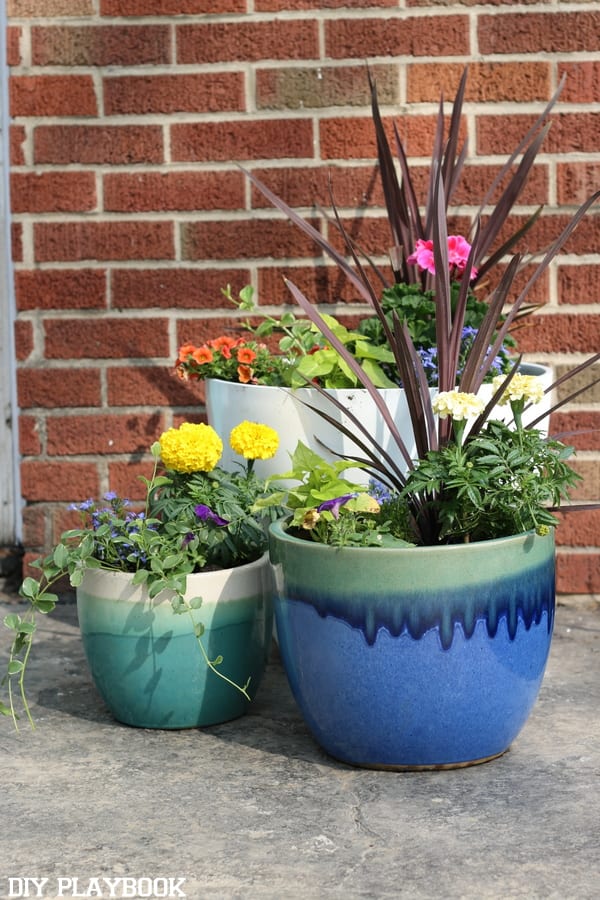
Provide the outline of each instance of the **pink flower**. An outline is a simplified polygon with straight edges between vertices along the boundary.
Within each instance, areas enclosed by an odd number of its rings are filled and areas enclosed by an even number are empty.
[[[465,238],[459,235],[448,236],[448,257],[450,266],[455,266],[459,273],[462,273],[465,269],[471,246]],[[470,276],[473,277],[477,274],[474,268]]]
[[[471,247],[468,241],[460,235],[453,235],[448,237],[448,259],[451,272],[460,276],[464,272]],[[406,259],[409,265],[417,264],[422,271],[426,270],[435,275],[435,267],[433,249],[433,241],[420,239],[416,241],[415,251]],[[470,274],[471,279],[477,274],[477,269],[473,268]]]
[[[435,275],[435,269],[433,251],[433,241],[418,239],[416,243],[414,252],[406,259],[409,265],[417,264],[422,271],[426,270]]]

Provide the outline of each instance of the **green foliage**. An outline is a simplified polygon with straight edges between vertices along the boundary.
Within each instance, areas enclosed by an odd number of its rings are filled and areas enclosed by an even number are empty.
[[[366,485],[359,485],[343,477],[343,473],[348,467],[348,462],[344,460],[328,463],[300,441],[291,459],[291,469],[280,475],[271,476],[269,483],[285,480],[294,483],[267,500],[258,502],[260,507],[269,502],[284,506],[292,512],[290,527],[302,536],[317,542],[338,546],[383,546],[391,543],[404,544],[408,506],[397,497],[389,504],[389,516],[381,512],[382,508],[370,493]],[[398,510],[400,505],[406,515],[401,515]]]
[[[414,507],[414,498],[419,495],[421,503],[415,515],[433,511],[433,519],[439,523],[437,541],[443,543],[483,540],[508,536],[530,530],[554,527],[558,522],[549,510],[557,507],[580,478],[566,462],[574,450],[557,441],[545,438],[535,429],[513,430],[503,423],[491,420],[481,432],[463,444],[451,442],[437,451],[430,451],[408,478],[403,495]]]

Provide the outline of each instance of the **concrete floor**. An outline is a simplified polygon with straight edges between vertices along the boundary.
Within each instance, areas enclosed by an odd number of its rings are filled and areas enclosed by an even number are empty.
[[[83,657],[73,603],[66,602],[42,622],[28,684],[37,729],[14,733],[10,720],[0,719],[0,752],[2,783],[0,850],[0,897],[134,897],[166,895],[223,900],[319,900],[331,898],[431,898],[583,900],[600,896],[600,609],[592,607],[559,606],[551,656],[539,700],[525,729],[504,757],[481,766],[445,772],[397,773],[352,769],[332,761],[316,746],[300,718],[275,652],[257,699],[245,718],[209,729],[176,732],[139,730],[117,724],[105,709],[90,680]],[[0,631],[0,658],[5,659],[9,632]],[[0,602],[0,618],[16,606]],[[24,878],[47,879],[39,887]]]

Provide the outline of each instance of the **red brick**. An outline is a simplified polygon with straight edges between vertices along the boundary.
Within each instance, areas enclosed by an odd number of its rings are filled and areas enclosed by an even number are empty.
[[[34,341],[32,323],[28,321],[17,321],[15,324],[14,336],[15,334],[15,341],[16,359],[21,362],[26,360],[30,355],[34,348]]]
[[[479,15],[478,20],[478,36],[479,52],[484,55],[500,53],[525,54],[594,51],[598,50],[598,35],[600,28],[600,14],[596,11],[581,10],[572,12],[533,12],[496,15]]]
[[[320,120],[319,127],[319,141],[322,159],[376,159],[377,153],[374,127],[371,117],[340,117]],[[392,119],[383,119],[390,142],[392,138],[392,127],[394,120],[398,127],[399,133],[408,157],[419,156],[430,156],[433,144],[437,117],[415,115]]]
[[[196,114],[206,112],[241,111],[245,109],[245,80],[242,72],[221,72],[215,73],[114,77],[104,79],[104,110],[106,115],[192,112]]]
[[[110,173],[104,177],[104,209],[110,211],[131,212],[177,210],[222,209],[240,209],[245,207],[245,178],[241,172],[177,172]]]
[[[9,26],[7,29],[6,60],[8,67],[16,67],[20,65],[22,57],[21,56],[20,44],[23,31],[21,27]]]
[[[560,304],[586,304],[597,302],[600,295],[600,265],[585,264],[581,263],[575,265],[561,264],[558,268],[558,295]]]
[[[303,68],[299,66],[263,69],[256,72],[256,104],[258,109],[301,109],[337,106],[364,106],[370,104],[370,90],[364,65],[332,67],[324,66]],[[371,74],[377,82],[379,103],[398,103],[399,95],[397,66],[373,66]]]
[[[308,120],[280,120],[195,123],[180,123],[171,126],[171,152],[173,161],[222,161],[303,157],[312,158],[314,154],[312,123]]]
[[[114,359],[160,357],[169,357],[168,320],[164,318],[141,319],[121,318],[89,318],[85,319],[48,319],[44,321],[46,359]]]
[[[246,13],[246,0],[100,0],[100,11],[102,16],[130,16],[135,17],[153,15],[170,17],[184,15],[231,13]]]
[[[580,511],[564,512],[559,514],[560,524],[556,531],[556,539],[557,545],[586,547],[597,546],[600,535],[600,510],[592,510],[588,511]]]
[[[541,149],[546,153],[563,153],[586,152],[595,153],[600,142],[600,113],[595,112],[558,114],[551,117],[552,124]],[[511,153],[534,122],[534,117],[515,115],[510,116],[480,115],[477,119],[477,153],[485,154]]]
[[[600,162],[568,162],[557,164],[557,189],[559,203],[565,205],[581,204],[600,187]]]
[[[21,223],[11,223],[11,253],[13,262],[21,262],[23,258],[23,247],[22,243],[23,235],[23,227]]]
[[[94,463],[68,462],[42,462],[25,460],[21,465],[21,475],[22,493],[25,500],[29,502],[42,501],[82,501],[91,496],[97,496],[99,492],[99,481],[97,468]]]
[[[299,314],[294,300],[283,279],[286,278],[299,288],[310,301],[317,303],[340,303],[365,302],[348,280],[340,271],[337,266],[284,266],[258,268],[258,302],[264,305],[289,305],[295,313]],[[372,279],[376,289],[380,289],[379,281]]]
[[[337,9],[341,8],[348,9],[397,8],[397,0],[255,0],[254,4],[256,11],[263,12],[269,11],[298,10],[312,10]]]
[[[94,14],[94,0],[7,0],[7,13],[10,18],[36,18],[40,17],[69,16],[73,17],[90,16]]]
[[[600,555],[596,553],[569,553],[558,551],[556,565],[557,574],[556,587],[558,593],[571,594],[597,594],[600,590]]]
[[[98,112],[93,81],[90,76],[80,75],[67,75],[13,76],[9,80],[10,109],[12,117],[35,116],[96,116]]]
[[[179,266],[175,269],[153,269],[149,270],[129,269],[113,269],[111,276],[111,292],[113,308],[163,308],[212,309],[221,308],[232,309],[230,302],[221,294],[221,289],[231,282],[235,296],[242,287],[250,282],[250,273],[248,269],[229,271],[217,269],[184,269]]]
[[[202,259],[213,260],[226,259],[235,260],[262,257],[280,258],[285,257],[315,257],[319,252],[315,243],[298,228],[286,220],[243,220],[241,221],[191,222],[182,227],[182,258],[188,260]],[[312,225],[319,225],[313,220]]]
[[[573,216],[558,214],[548,211],[539,218],[533,227],[516,246],[516,252],[537,253],[547,250],[551,243],[557,239],[572,221]],[[600,246],[600,215],[594,214],[591,210],[580,220],[564,245],[562,252],[581,255],[589,253],[591,247]],[[526,217],[514,214],[508,217],[505,225],[502,229],[498,241],[504,240],[524,224]],[[459,228],[457,233],[466,233]]]
[[[39,433],[39,427],[37,419],[33,416],[21,415],[19,418],[19,447],[20,453],[24,456],[38,456],[41,452],[41,443]]]
[[[553,414],[552,425],[552,434],[559,436],[559,439],[570,446],[574,446],[578,450],[600,450],[600,412],[590,411],[564,412],[559,411]]]
[[[106,307],[106,271],[93,269],[59,270],[37,270],[20,270],[15,273],[15,286],[17,305],[19,310],[47,309],[67,309],[102,308]]]
[[[191,407],[198,406],[204,402],[204,396],[198,385],[183,381],[175,376],[174,361],[172,367],[162,366],[110,367],[106,372],[107,383],[108,403],[115,407],[130,406],[169,407]],[[185,339],[180,339],[179,344],[185,343]]]
[[[171,39],[170,28],[165,25],[123,26],[112,24],[110,26],[74,27],[39,26],[31,28],[31,49],[32,65],[43,66],[115,66],[166,65],[172,62],[170,49]]]
[[[101,384],[99,370],[90,368],[50,368],[45,366],[40,368],[20,368],[17,373],[18,397],[20,407],[24,409],[38,407],[52,409],[56,408],[97,407],[101,405]]]
[[[131,413],[127,415],[106,414],[102,415],[97,414],[80,416],[57,416],[49,417],[46,422],[47,442],[47,454],[53,456],[92,454],[147,453],[152,444],[166,428],[162,413],[148,414]]]
[[[550,315],[539,313],[532,322],[532,327],[520,329],[518,333],[519,347],[522,352],[528,353],[536,350],[551,353],[569,352],[576,353],[592,353],[597,351],[600,346],[600,315],[586,314],[580,314]]]
[[[200,344],[224,334],[232,336],[247,336],[247,332],[244,328],[240,319],[222,317],[224,318],[194,319],[178,320],[177,325],[177,333],[178,345],[190,342]],[[189,382],[196,392],[202,382]]]
[[[164,154],[162,129],[159,125],[95,126],[78,126],[51,125],[36,127],[34,133],[34,163],[39,164],[52,164],[67,165],[73,163],[92,165],[97,164],[161,164],[164,160]]]
[[[98,222],[82,222],[50,223],[41,222],[34,225],[34,255],[36,262],[90,260],[172,259],[174,255],[173,223],[160,221]]]
[[[581,407],[587,407],[591,404],[600,404],[600,380],[593,387],[587,387],[595,379],[600,379],[600,364],[585,369],[580,373],[566,380],[556,391],[558,399],[563,400],[569,397],[572,392],[578,390],[585,389],[583,393],[573,401],[574,405]],[[559,378],[571,372],[575,365],[575,361],[572,364],[556,366],[556,377]]]
[[[314,59],[319,57],[318,34],[318,24],[316,20],[288,20],[280,19],[275,21],[225,22],[176,26],[177,62],[181,64],[202,64],[231,61],[240,62],[268,59]]]
[[[575,457],[570,463],[573,469],[580,475],[582,479],[570,493],[572,499],[583,502],[598,502],[600,495],[600,466],[597,458],[585,458]]]
[[[529,102],[539,100],[549,100],[551,93],[551,68],[549,62],[525,60],[517,62],[470,63],[465,98],[466,102],[481,102],[490,103],[503,101],[518,102]],[[463,63],[414,63],[407,67],[407,98],[410,103],[425,102],[438,102],[442,93],[446,101],[452,101],[455,95],[464,69]]]
[[[561,95],[561,102],[584,103],[592,103],[600,101],[600,61],[571,61],[567,62],[559,62],[557,68],[558,79],[566,74],[566,82]]]
[[[22,516],[23,534],[23,542],[24,546],[29,548],[38,547],[44,547],[46,540],[46,523],[48,516],[48,511],[46,505],[36,505],[24,508]]]
[[[10,162],[12,166],[24,165],[25,160],[23,146],[26,139],[26,132],[23,126],[10,126]]]
[[[129,461],[131,462],[113,462],[108,465],[110,490],[114,491],[120,496],[132,500],[141,500],[145,498],[145,488],[138,476],[150,478],[153,470],[153,464],[148,462]]]
[[[394,17],[390,17],[345,19],[341,17],[325,21],[325,55],[335,59],[398,56],[464,56],[470,54],[469,21],[466,16]]]
[[[10,181],[12,211],[16,213],[59,212],[82,212],[94,210],[96,204],[95,174],[89,172],[66,172],[20,173],[13,172]]]
[[[377,168],[371,163],[363,166],[341,165],[332,165],[311,167],[307,166],[261,169],[255,173],[270,190],[292,207],[308,207],[316,205],[328,208],[332,205],[329,190],[330,183],[336,207],[383,206],[384,200]],[[273,208],[271,204],[258,189],[252,186],[252,208]]]

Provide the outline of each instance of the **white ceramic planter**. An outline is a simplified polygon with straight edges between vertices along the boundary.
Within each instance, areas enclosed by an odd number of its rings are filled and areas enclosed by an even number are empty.
[[[309,407],[313,406],[325,412],[333,419],[355,433],[360,440],[364,439],[349,418],[315,389],[306,387],[293,391],[287,388],[228,382],[210,378],[206,382],[206,403],[208,420],[223,439],[224,451],[221,463],[227,470],[234,470],[242,460],[229,447],[228,439],[231,429],[244,420],[264,423],[276,429],[280,438],[279,450],[272,459],[256,462],[255,470],[261,478],[289,470],[290,458],[300,440],[327,459],[333,460],[343,456],[364,456],[356,444]],[[327,391],[347,408],[367,428],[369,433],[405,472],[407,467],[377,407],[364,388]],[[415,441],[404,390],[400,388],[379,390],[393,418],[412,458],[416,455]],[[553,381],[552,369],[525,363],[521,368],[522,373],[539,375],[546,389]],[[525,413],[523,418],[525,425],[550,407],[550,394],[542,402]],[[498,407],[496,417],[508,422],[512,419],[510,407]],[[347,476],[358,481],[365,480],[367,476],[358,469],[350,469]],[[480,391],[482,399],[491,397],[491,385],[484,385]],[[537,427],[547,431],[547,421]],[[432,396],[438,391],[432,387]]]

